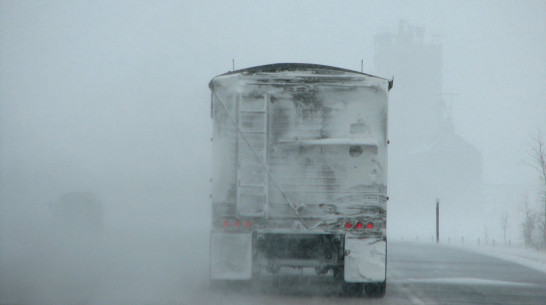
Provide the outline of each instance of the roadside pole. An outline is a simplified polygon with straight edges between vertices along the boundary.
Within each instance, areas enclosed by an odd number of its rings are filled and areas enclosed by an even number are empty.
[[[439,200],[437,197],[436,202],[436,242],[439,243]]]

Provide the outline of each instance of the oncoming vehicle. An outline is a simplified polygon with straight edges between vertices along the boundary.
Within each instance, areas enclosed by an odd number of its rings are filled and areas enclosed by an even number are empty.
[[[364,292],[372,296],[384,296],[386,288],[386,263],[387,143],[387,126],[388,92],[392,86],[392,81],[363,73],[334,67],[310,64],[273,64],[229,72],[213,78],[209,85],[212,92],[211,111],[213,131],[212,225],[210,255],[210,276],[212,280],[249,280],[263,272],[275,273],[285,267],[296,268],[314,268],[318,275],[331,274],[342,283],[344,293],[355,295]]]

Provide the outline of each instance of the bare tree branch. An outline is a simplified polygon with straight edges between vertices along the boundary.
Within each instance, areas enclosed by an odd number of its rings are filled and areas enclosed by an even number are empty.
[[[543,206],[543,211],[538,213],[534,212],[534,216],[529,213],[530,209],[528,203],[525,204],[526,213],[524,223],[523,233],[526,240],[526,244],[529,242],[536,247],[540,244],[540,248],[546,248],[546,146],[543,135],[541,130],[539,129],[535,137],[533,137],[532,142],[529,146],[529,161],[527,164],[538,172],[541,183],[541,199]],[[534,234],[528,230],[533,231],[535,225],[537,225],[541,236],[536,244],[532,239]],[[531,226],[531,222],[535,223]],[[531,240],[527,239],[531,238]]]
[[[503,240],[506,245],[506,236],[508,224],[508,214],[506,213],[504,213],[501,218],[500,222],[502,230],[503,230]]]

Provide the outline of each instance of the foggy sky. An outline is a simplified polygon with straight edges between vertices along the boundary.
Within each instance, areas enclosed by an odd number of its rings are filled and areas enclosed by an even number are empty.
[[[148,304],[162,300],[180,303],[193,288],[207,282],[208,233],[210,220],[211,133],[209,80],[232,69],[232,58],[236,69],[279,62],[314,63],[358,70],[363,59],[365,72],[374,74],[374,36],[383,31],[397,32],[399,21],[425,28],[425,40],[441,41],[443,63],[442,90],[454,97],[444,99],[451,107],[455,131],[482,152],[484,184],[505,184],[506,189],[515,189],[514,198],[499,197],[509,203],[485,202],[498,213],[509,212],[509,238],[519,238],[519,191],[538,183],[538,175],[526,165],[529,140],[541,129],[546,135],[546,56],[546,5],[544,1],[128,1],[32,1],[0,0],[0,274],[0,302],[27,304],[93,304]],[[57,201],[63,192],[90,191],[103,203],[105,226],[91,233],[54,225],[60,220],[51,216],[49,203]],[[389,203],[389,234],[431,237],[433,219],[427,215],[416,215],[400,195]],[[484,219],[485,234],[501,236],[497,214]],[[403,122],[389,122],[389,129],[412,128]],[[394,141],[389,147],[392,156],[404,154]],[[405,170],[389,167],[389,176],[403,175]],[[451,215],[456,229],[467,224]],[[400,106],[391,101],[390,110]],[[419,225],[426,228],[415,234]]]
[[[236,68],[281,62],[302,62],[323,64],[358,70],[363,58],[365,72],[374,73],[374,35],[383,30],[396,31],[400,19],[425,28],[427,39],[439,34],[443,49],[443,92],[455,94],[452,103],[455,130],[483,153],[485,183],[536,184],[537,175],[524,164],[527,142],[539,128],[546,132],[546,91],[543,84],[546,72],[546,4],[541,1],[211,1],[0,1],[0,187],[3,219],[27,215],[16,207],[38,208],[65,192],[79,190],[96,192],[108,205],[109,215],[126,214],[128,222],[151,218],[173,224],[181,219],[208,222],[211,130],[209,79],[230,69],[234,58]]]

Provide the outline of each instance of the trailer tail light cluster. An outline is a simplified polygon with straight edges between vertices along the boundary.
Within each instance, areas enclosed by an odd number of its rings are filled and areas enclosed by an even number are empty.
[[[243,229],[249,229],[252,227],[253,223],[249,220],[244,221],[238,220],[225,220],[224,219],[223,224],[224,229],[232,230]]]
[[[350,221],[346,221],[344,224],[344,226],[345,230],[349,231],[354,230],[361,231],[365,229],[369,230],[373,230],[375,227],[374,223],[372,222],[368,222],[358,221],[354,222]]]

